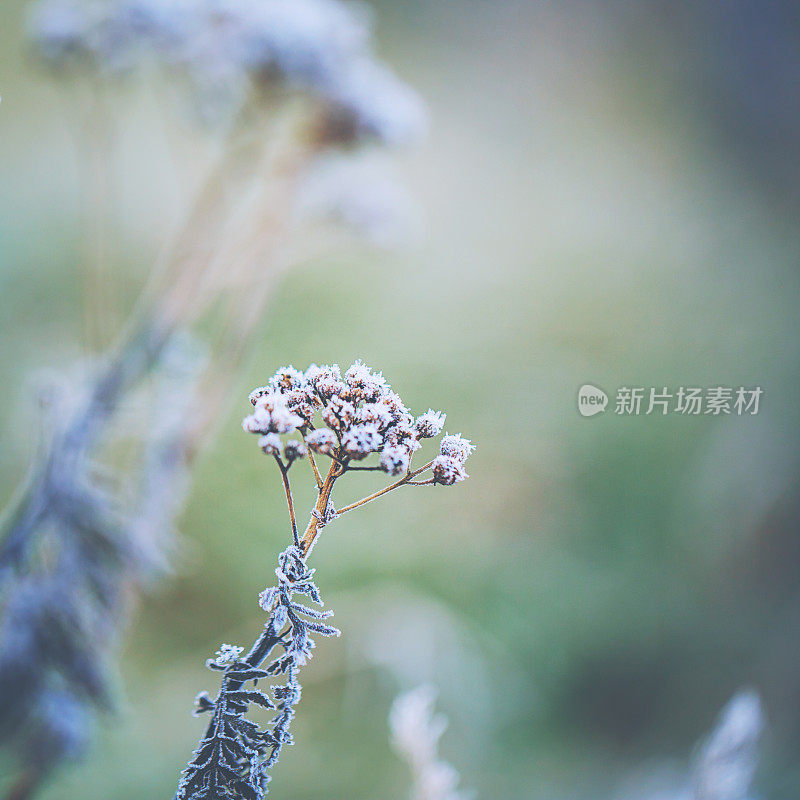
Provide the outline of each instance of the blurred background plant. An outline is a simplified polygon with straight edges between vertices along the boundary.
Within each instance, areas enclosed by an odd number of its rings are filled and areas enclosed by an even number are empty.
[[[230,392],[244,392],[263,379],[263,363],[363,359],[381,365],[406,392],[409,405],[442,405],[478,443],[468,490],[432,504],[410,497],[387,497],[397,513],[379,517],[369,509],[313,554],[343,635],[304,672],[304,707],[294,730],[299,746],[282,755],[279,778],[295,797],[405,797],[408,775],[386,742],[384,716],[398,690],[432,682],[451,724],[441,750],[479,797],[577,799],[611,797],[643,763],[680,762],[740,685],[757,686],[771,727],[751,792],[768,800],[795,798],[800,786],[800,663],[798,560],[798,259],[796,163],[798,23],[792,3],[567,2],[425,3],[375,3],[381,54],[427,98],[433,124],[427,144],[396,162],[425,223],[411,251],[365,255],[337,235],[335,256],[321,248],[319,228],[290,248],[298,267],[286,273]],[[123,651],[124,712],[79,765],[63,772],[41,797],[169,797],[189,741],[203,729],[185,713],[203,676],[202,659],[222,641],[238,641],[259,622],[251,594],[264,586],[284,526],[282,489],[266,482],[243,436],[220,439],[202,453],[182,526],[186,540],[177,577],[146,602]],[[25,383],[31,370],[71,362],[80,356],[79,267],[84,260],[78,174],[62,107],[78,106],[69,88],[42,80],[25,59],[23,1],[7,0],[0,10],[2,320],[0,392],[5,408],[0,480],[9,498],[31,459],[36,418]],[[119,327],[160,248],[218,150],[217,140],[167,109],[190,105],[165,82],[127,79],[109,171],[118,187],[107,204],[109,257],[119,287],[111,331]],[[574,392],[586,381],[600,386],[761,385],[763,407],[755,418],[578,416]],[[377,202],[352,205],[349,214],[368,219]],[[336,156],[307,179],[310,186],[331,173]],[[264,512],[253,512],[253,490],[264,491]],[[218,424],[238,427],[238,414],[222,413]],[[213,342],[211,317],[196,326]],[[375,541],[381,558],[363,552],[365,540]]]
[[[85,750],[92,713],[112,706],[111,669],[120,631],[136,589],[167,565],[174,517],[180,510],[187,469],[218,414],[278,275],[292,261],[291,244],[307,242],[305,230],[313,217],[339,217],[374,237],[374,226],[392,226],[396,209],[385,203],[368,219],[348,214],[331,178],[317,188],[315,203],[304,206],[305,184],[327,159],[344,150],[355,164],[357,150],[371,144],[405,144],[423,134],[425,115],[420,99],[373,57],[367,11],[331,0],[252,2],[248,0],[43,0],[31,7],[28,24],[32,56],[51,71],[70,98],[67,109],[85,155],[84,348],[95,363],[86,363],[83,375],[46,392],[40,423],[42,446],[29,478],[6,514],[0,545],[0,591],[3,599],[0,654],[0,743],[13,745],[20,762],[6,796],[19,800],[32,796],[59,763]],[[118,291],[117,257],[112,254],[108,209],[115,187],[109,169],[128,82],[146,65],[172,76],[187,83],[190,98],[204,120],[216,124],[222,143],[183,220],[162,250],[122,333],[114,336]],[[210,342],[206,366],[189,354],[186,338],[199,335]]]

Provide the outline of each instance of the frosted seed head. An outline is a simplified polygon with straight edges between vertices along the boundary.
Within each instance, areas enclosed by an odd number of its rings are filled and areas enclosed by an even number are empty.
[[[418,433],[416,429],[409,420],[404,419],[403,422],[394,425],[387,430],[385,434],[386,443],[391,446],[400,446],[412,453],[419,449],[422,446],[418,440]]]
[[[287,408],[294,413],[303,418],[305,423],[309,423],[312,421],[317,408],[321,406],[321,401],[315,395],[311,395],[304,389],[296,389],[289,391],[285,396]]]
[[[459,434],[447,435],[441,440],[440,451],[440,455],[451,457],[464,464],[476,447],[469,440],[465,439]]]
[[[268,433],[259,439],[258,444],[263,452],[268,455],[273,455],[281,456],[282,444],[280,437],[275,433]]]
[[[303,373],[289,365],[288,367],[283,367],[277,370],[269,382],[269,386],[273,389],[282,393],[285,393],[293,390],[302,388],[305,384],[306,380]]]
[[[328,402],[322,412],[322,418],[329,427],[341,432],[347,429],[353,420],[355,415],[355,407],[351,402],[344,400],[339,396],[335,394]]]
[[[296,440],[289,440],[284,447],[284,455],[287,461],[291,462],[295,460],[305,458],[307,454],[307,450],[302,441]]]
[[[449,456],[441,455],[434,459],[432,466],[433,478],[434,483],[445,485],[451,485],[468,477],[463,468],[462,462]]]
[[[289,410],[285,404],[281,405],[276,404],[271,413],[271,430],[276,433],[283,434],[290,433],[304,424],[304,420],[300,416]]]
[[[376,451],[381,447],[382,439],[375,425],[359,425],[351,428],[346,432],[342,438],[342,446],[349,457],[357,460],[361,460],[371,453]]]
[[[371,402],[373,403],[366,403],[356,412],[356,422],[363,424],[373,424],[377,426],[380,431],[386,428],[394,421],[392,415],[386,406],[379,403]]]
[[[251,392],[249,396],[249,400],[252,405],[255,406],[260,398],[271,393],[272,392],[272,388],[268,386],[261,386],[263,387],[258,387]]]
[[[306,444],[312,451],[329,456],[334,454],[338,441],[336,435],[332,430],[325,428],[320,428],[309,433],[306,437]]]
[[[260,406],[255,409],[253,413],[245,417],[242,422],[243,429],[247,432],[257,434],[265,434],[269,432],[272,424],[272,416],[270,411]]]
[[[342,376],[338,364],[318,366],[312,363],[306,371],[305,376],[309,384],[316,388],[320,381],[329,380],[342,381]]]
[[[380,466],[383,471],[390,475],[395,476],[402,474],[408,471],[410,460],[410,455],[406,448],[394,446],[389,446],[384,448],[381,453]]]
[[[439,435],[443,427],[446,416],[443,412],[434,411],[433,409],[429,409],[426,413],[416,418],[415,427],[420,438],[431,438]]]

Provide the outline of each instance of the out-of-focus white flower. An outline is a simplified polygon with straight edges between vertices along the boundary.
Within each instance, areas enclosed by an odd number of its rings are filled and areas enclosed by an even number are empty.
[[[459,774],[453,766],[439,759],[438,751],[439,741],[447,726],[447,720],[443,715],[435,714],[433,710],[436,693],[432,686],[424,685],[397,697],[392,707],[389,719],[393,748],[410,765],[413,778],[411,800],[467,800],[468,795],[458,790]]]
[[[765,723],[759,696],[754,690],[746,689],[736,694],[725,707],[721,713],[716,727],[701,747],[693,767],[693,800],[746,800],[757,765],[758,745]]]
[[[259,439],[258,444],[263,452],[268,455],[281,455],[282,447],[282,443],[280,437],[275,433],[268,433]]]
[[[297,213],[300,218],[327,220],[345,225],[377,247],[386,248],[400,247],[414,240],[420,227],[418,207],[398,177],[385,161],[374,156],[328,155],[317,159],[306,174],[298,193]]]

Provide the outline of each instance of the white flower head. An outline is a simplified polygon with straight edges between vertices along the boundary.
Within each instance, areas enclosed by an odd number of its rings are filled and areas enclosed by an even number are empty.
[[[281,455],[282,445],[280,437],[275,433],[269,433],[259,438],[258,444],[263,452],[268,455]]]
[[[364,458],[371,453],[380,449],[382,443],[382,439],[375,425],[359,425],[351,428],[342,436],[342,446],[348,456],[354,459],[359,460]]]
[[[460,460],[446,455],[440,455],[433,461],[432,470],[434,483],[445,485],[452,485],[457,482],[461,481],[468,477],[467,473],[464,471],[463,464]]]
[[[335,434],[332,430],[325,428],[320,428],[309,433],[306,438],[307,445],[312,451],[329,456],[333,454],[337,445],[337,438]]]
[[[278,370],[269,381],[269,386],[274,390],[283,393],[302,388],[306,384],[306,379],[303,373],[289,365]]]
[[[307,454],[307,449],[303,442],[299,440],[289,440],[284,447],[284,454],[287,461],[290,462],[300,459],[305,458]]]
[[[442,440],[440,446],[440,455],[451,457],[464,464],[476,447],[468,440],[463,438],[460,434],[451,435],[447,434]]]
[[[383,471],[392,476],[396,476],[407,472],[410,462],[410,456],[407,449],[399,446],[387,446],[381,451],[380,466]]]
[[[420,438],[431,438],[437,436],[442,430],[446,417],[444,413],[429,409],[426,413],[419,416],[415,422],[415,426]]]
[[[390,389],[381,373],[375,373],[359,359],[345,372],[345,381],[357,398],[369,402],[373,402],[378,399]]]
[[[243,429],[247,432],[257,434],[265,434],[269,432],[272,424],[272,417],[271,412],[261,405],[255,409],[253,413],[245,417],[242,422]]]
[[[292,432],[296,429],[304,424],[303,418],[288,409],[285,403],[279,405],[276,403],[271,413],[271,430],[276,433],[283,434]]]

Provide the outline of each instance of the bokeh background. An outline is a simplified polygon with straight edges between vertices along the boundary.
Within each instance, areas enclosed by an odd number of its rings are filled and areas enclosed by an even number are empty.
[[[285,512],[278,478],[239,427],[248,391],[285,363],[365,360],[384,373],[413,409],[445,408],[449,427],[477,443],[469,482],[449,490],[407,489],[330,526],[313,554],[320,585],[344,636],[321,643],[307,671],[295,729],[297,746],[285,751],[271,787],[278,798],[404,798],[409,776],[390,750],[386,718],[392,699],[402,689],[432,681],[451,723],[442,750],[479,798],[614,798],[633,791],[652,771],[683,771],[694,745],[736,689],[749,684],[762,692],[769,728],[756,786],[764,799],[800,795],[800,639],[798,401],[800,396],[799,245],[800,20],[794,3],[518,2],[376,2],[380,53],[428,100],[432,125],[428,144],[399,158],[399,170],[419,205],[423,228],[411,246],[393,253],[350,246],[292,269],[277,291],[214,441],[200,460],[185,514],[176,571],[143,603],[125,640],[120,680],[123,713],[105,720],[85,761],[61,773],[44,798],[168,797],[203,724],[189,713],[196,692],[215,684],[202,662],[222,641],[247,643],[262,624],[255,596],[271,579],[275,555],[285,545]],[[0,8],[0,403],[0,492],[4,502],[25,475],[37,442],[32,377],[81,358],[82,197],[71,94],[37,73],[25,56],[21,0],[5,0]],[[121,138],[112,160],[116,312],[123,318],[210,152],[209,141],[168,108],[170,97],[145,79],[120,102]],[[762,408],[756,417],[579,417],[574,399],[585,381],[614,392],[619,386],[762,386]],[[175,163],[169,137],[178,137],[184,161]]]

